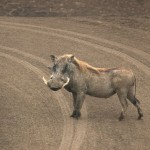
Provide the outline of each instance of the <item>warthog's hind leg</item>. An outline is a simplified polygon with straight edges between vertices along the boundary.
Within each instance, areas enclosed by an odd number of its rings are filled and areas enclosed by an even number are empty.
[[[143,117],[143,113],[141,108],[140,107],[140,101],[136,98],[134,93],[134,89],[133,88],[135,87],[131,87],[128,93],[127,97],[132,104],[137,108],[137,110],[139,117],[138,115],[138,120],[139,120]]]
[[[143,113],[138,103],[136,106],[138,111],[139,117],[138,115],[138,120],[141,120],[142,116],[143,118]]]
[[[128,105],[127,100],[127,94],[126,90],[118,90],[117,93],[118,96],[122,107],[122,110],[120,115],[118,119],[120,120],[118,121],[122,121],[124,119],[125,113],[127,109]]]

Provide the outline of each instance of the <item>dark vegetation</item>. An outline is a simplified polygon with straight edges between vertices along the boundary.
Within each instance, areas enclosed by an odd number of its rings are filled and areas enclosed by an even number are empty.
[[[0,15],[3,16],[90,16],[94,15],[95,16],[106,15],[125,16],[142,15],[146,15],[150,14],[150,1],[148,0],[1,0],[0,3]]]

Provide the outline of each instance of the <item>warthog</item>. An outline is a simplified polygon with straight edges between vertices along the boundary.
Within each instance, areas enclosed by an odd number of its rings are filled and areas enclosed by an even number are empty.
[[[63,87],[68,91],[72,93],[73,97],[73,103],[74,109],[72,114],[71,117],[76,118],[78,119],[81,115],[80,111],[82,107],[85,97],[86,94],[92,96],[102,98],[108,98],[116,93],[117,93],[118,96],[122,107],[122,109],[121,113],[119,117],[120,122],[123,118],[128,106],[127,99],[137,108],[138,114],[138,119],[140,119],[144,116],[141,109],[139,100],[135,97],[135,92],[134,88],[136,87],[136,80],[134,75],[132,71],[122,68],[96,68],[92,66],[85,62],[79,60],[75,57],[72,55],[65,55],[58,57],[51,55],[51,59],[53,63],[53,66],[49,68],[52,70],[52,74],[50,78],[51,79],[47,81],[43,76],[44,83],[49,86],[48,87],[54,91],[56,91],[62,88]]]

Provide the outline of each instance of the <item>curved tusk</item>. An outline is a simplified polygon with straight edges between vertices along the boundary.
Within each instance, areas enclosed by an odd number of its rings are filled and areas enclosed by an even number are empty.
[[[48,82],[47,81],[44,77],[43,75],[43,78],[42,78],[45,84],[47,85]]]
[[[65,84],[64,82],[64,86],[63,84],[62,89],[64,87],[69,83],[70,79],[70,78],[67,77],[67,80]]]

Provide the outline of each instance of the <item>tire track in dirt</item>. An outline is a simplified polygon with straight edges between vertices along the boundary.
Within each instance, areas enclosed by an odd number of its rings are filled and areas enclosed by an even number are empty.
[[[87,46],[89,46],[96,49],[112,54],[117,56],[131,63],[135,66],[137,67],[135,68],[139,68],[144,72],[149,75],[150,75],[150,68],[144,64],[132,57],[119,51],[117,51],[113,49],[113,50],[110,48],[105,47],[97,44],[94,44],[90,42],[82,40],[77,38],[71,37],[65,35],[61,35],[57,33],[48,33],[44,31],[40,31],[32,29],[30,29],[22,27],[10,26],[7,25],[3,26],[5,25],[0,25],[0,26],[13,29],[17,29],[21,30],[28,31],[36,33],[48,35],[57,37],[61,38],[60,37],[65,39],[73,41],[79,43],[83,44]]]
[[[19,63],[20,63],[25,67],[29,69],[29,67],[27,67],[27,63],[25,66],[24,62],[23,62],[20,60],[7,54],[3,53],[0,52],[0,57],[4,57],[8,59],[12,59],[11,60],[16,62]],[[41,137],[42,148],[43,146],[45,150],[46,149],[47,150],[47,148],[44,144],[44,136],[43,138],[42,134],[40,130],[38,130],[38,133]],[[18,92],[23,92],[19,90],[15,88],[13,87],[15,86],[13,86],[8,83],[4,81],[1,81],[11,88],[16,90]],[[34,131],[36,131],[35,122],[33,118],[34,117],[29,116],[32,122],[33,127]],[[30,144],[28,148],[30,149],[28,150],[32,150],[31,147],[31,139],[29,139],[29,142]],[[33,72],[37,74],[37,71]],[[33,71],[31,68],[30,66],[30,70]],[[30,111],[29,108],[28,110]],[[29,136],[30,138],[30,135]]]
[[[86,102],[84,102],[82,109],[83,113],[82,111],[82,116],[84,119],[75,120],[77,123],[76,132],[73,139],[70,150],[78,150],[80,147],[82,143],[86,133],[87,127],[87,122],[88,114],[86,110]],[[77,122],[80,121],[80,123]]]
[[[41,139],[42,143],[42,149],[44,146],[44,150],[48,150],[49,149],[47,146],[47,149],[44,143],[45,139],[44,141],[45,137],[42,136],[41,131],[36,129],[35,124],[33,123],[35,123],[34,119],[30,116],[29,117],[31,118],[34,130],[41,136],[39,137],[43,137]],[[21,90],[16,88],[17,87],[13,85],[8,82],[4,81],[1,79],[0,78],[0,83],[2,83],[6,85],[8,87],[12,89],[18,93],[20,93],[22,95],[25,93]],[[46,109],[48,110],[48,112],[50,112],[47,106],[42,105],[41,109],[41,110]],[[31,101],[31,97],[26,93],[27,100],[30,101]],[[30,145],[29,146],[33,145],[31,143],[31,139],[32,138],[29,138],[27,143],[30,143]],[[49,120],[49,126],[51,123],[49,117],[47,117],[48,122]],[[58,137],[57,131],[56,133],[56,129],[53,123],[53,128],[55,129],[55,133],[57,134]],[[42,104],[39,104],[37,100],[36,103],[34,100],[34,103],[38,104],[36,105],[40,105]],[[40,92],[40,96],[42,94],[41,98],[43,97],[43,96],[44,90],[43,93],[41,93]],[[28,111],[30,111],[30,114],[32,114],[31,110],[29,108]],[[29,150],[32,150],[31,147],[29,147],[28,146]],[[26,148],[22,146],[22,149]],[[53,116],[54,119],[54,116],[52,114],[52,112],[51,115]],[[30,137],[30,133],[29,136]]]
[[[112,41],[102,38],[95,37],[85,34],[71,31],[59,29],[49,27],[41,26],[33,25],[29,24],[17,23],[8,22],[4,21],[0,21],[0,23],[7,25],[14,25],[18,26],[27,27],[35,28],[43,30],[44,29],[52,31],[59,32],[62,34],[62,33],[65,34],[73,36],[79,36],[76,38],[86,38],[87,40],[91,40],[103,43],[119,48],[132,51],[133,53],[137,54],[143,58],[150,62],[149,60],[150,54],[147,53],[138,49],[122,44],[114,41]]]
[[[32,54],[24,52],[15,48],[8,47],[6,46],[0,45],[1,50],[2,49],[16,53],[29,58],[32,59],[33,59],[41,63],[46,66],[48,66],[49,62],[50,61],[46,61],[46,60]]]
[[[61,108],[62,113],[64,121],[64,125],[63,136],[60,147],[59,146],[59,150],[70,150],[70,145],[72,141],[73,133],[73,120],[69,118],[70,112],[71,114],[68,104],[63,100],[62,101],[62,97],[64,99],[65,98],[62,93],[63,92],[59,92],[56,94],[53,92],[51,92],[53,96],[57,99]],[[39,77],[41,80],[44,74],[43,72],[34,66],[27,62],[19,59],[13,56],[11,56],[7,54],[0,52],[0,56],[3,57],[10,59],[13,61],[14,61],[20,64],[34,72],[34,73],[38,75],[38,79]],[[42,79],[41,82],[43,82]]]
[[[16,88],[15,88],[15,86],[10,85],[10,83],[6,82],[1,79],[0,80],[1,83],[5,84],[5,85],[7,85],[7,87],[8,87],[15,90],[16,91],[22,94],[22,91],[21,91]],[[33,118],[31,116],[29,116],[32,122],[34,131],[37,129],[35,127]],[[28,143],[30,143],[30,145],[28,147],[29,150],[33,150],[31,149],[31,141],[30,138],[28,139]],[[43,139],[41,139],[43,147],[45,146],[43,145]],[[40,132],[39,135],[41,132],[39,131],[38,132]],[[25,149],[22,147],[22,149]],[[0,57],[1,57],[1,54]],[[12,113],[13,114],[13,113]],[[15,115],[14,115],[15,116]],[[30,136],[29,137],[30,137]]]

